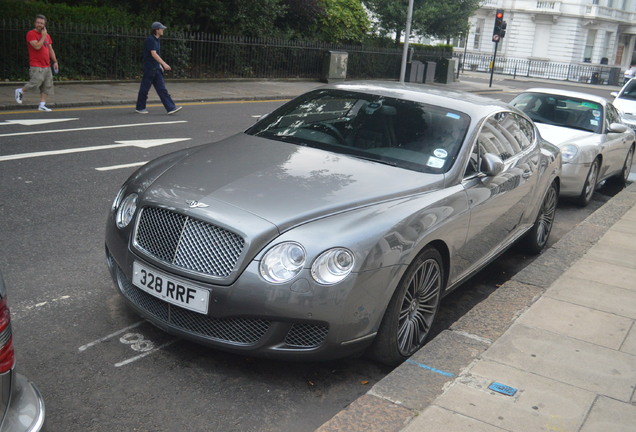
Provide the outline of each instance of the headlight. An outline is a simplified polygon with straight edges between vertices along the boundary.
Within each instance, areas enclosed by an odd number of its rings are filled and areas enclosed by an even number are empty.
[[[116,210],[119,206],[124,196],[126,188],[126,184],[120,188],[112,204],[112,211]]]
[[[260,270],[261,276],[269,282],[277,284],[284,283],[294,278],[303,268],[306,258],[306,253],[304,249],[299,243],[287,242],[275,246],[266,253],[260,263]]]
[[[116,213],[116,224],[118,228],[122,229],[126,227],[132,220],[135,213],[137,207],[137,203],[138,195],[134,193],[127,196],[122,200]]]
[[[579,148],[575,145],[571,144],[567,144],[569,145],[566,145],[561,148],[562,158],[563,162],[571,162],[577,155],[579,151]]]
[[[326,285],[332,285],[341,281],[349,275],[353,269],[354,265],[354,257],[351,251],[343,248],[336,248],[325,251],[316,259],[312,265],[311,272],[312,276],[318,283]]]

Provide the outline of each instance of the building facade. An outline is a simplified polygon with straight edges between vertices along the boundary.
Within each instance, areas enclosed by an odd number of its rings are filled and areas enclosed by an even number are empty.
[[[623,71],[636,62],[636,0],[572,0],[556,1],[534,0],[484,0],[480,8],[470,19],[470,30],[465,41],[466,45],[456,48],[471,54],[493,54],[495,44],[492,40],[496,9],[504,9],[504,20],[507,24],[506,35],[499,44],[497,55],[520,59],[578,64],[603,64],[620,67]]]

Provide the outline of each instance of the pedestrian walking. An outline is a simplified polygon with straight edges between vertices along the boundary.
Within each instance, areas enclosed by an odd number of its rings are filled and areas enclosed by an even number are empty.
[[[49,94],[53,94],[53,78],[51,68],[51,64],[56,73],[59,69],[56,55],[52,45],[53,41],[46,28],[46,24],[47,20],[45,16],[38,14],[35,19],[34,29],[29,31],[26,36],[27,47],[29,55],[29,68],[30,80],[23,87],[15,90],[15,99],[18,104],[22,104],[25,92],[35,89],[39,89],[40,93],[40,101],[38,110],[48,112],[53,111],[46,106],[46,101]]]
[[[627,83],[628,81],[636,76],[636,65],[631,65],[624,73],[624,83]]]
[[[162,103],[169,114],[174,114],[183,108],[177,107],[173,101],[166,87],[163,75],[165,71],[170,71],[171,67],[161,58],[160,51],[160,38],[167,27],[159,22],[154,22],[151,26],[152,32],[144,42],[143,61],[143,77],[140,86],[136,106],[136,112],[140,114],[147,114],[146,104],[150,87],[153,86],[158,94]]]

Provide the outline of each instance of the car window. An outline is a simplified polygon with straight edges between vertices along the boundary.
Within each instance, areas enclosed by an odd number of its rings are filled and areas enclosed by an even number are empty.
[[[599,103],[589,100],[555,94],[539,93],[530,92],[522,94],[514,99],[511,104],[525,113],[536,123],[542,123],[597,133],[601,133],[603,125],[603,108]]]
[[[465,138],[470,121],[468,115],[451,109],[434,106],[413,101],[355,92],[329,89],[315,91],[284,105],[246,131],[248,134],[290,143],[318,148],[423,172],[440,173],[448,171],[454,162]]]
[[[522,150],[521,144],[519,143],[518,138],[521,134],[514,113],[499,113],[489,118],[485,122],[479,135],[478,141],[481,147],[482,153],[491,153],[497,155],[504,161],[510,158]]]
[[[619,98],[631,100],[636,100],[636,80],[632,79],[626,84],[621,93],[619,96]]]
[[[522,149],[526,149],[530,147],[534,143],[535,139],[535,129],[532,123],[527,120],[519,115],[514,115],[520,132],[519,139]]]
[[[607,125],[605,126],[609,127],[610,124],[615,123],[621,123],[621,117],[616,108],[610,103],[609,102],[606,106],[607,112]]]

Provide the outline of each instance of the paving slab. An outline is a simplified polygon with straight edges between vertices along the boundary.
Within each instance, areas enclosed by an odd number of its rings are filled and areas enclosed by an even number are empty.
[[[572,265],[568,273],[568,277],[573,277],[585,281],[592,281],[597,283],[636,291],[636,269],[628,268],[618,265],[602,262],[585,257]]]
[[[636,428],[636,406],[632,404],[618,401],[605,397],[599,397],[591,411],[587,420],[580,432],[633,432]]]
[[[435,401],[435,405],[508,431],[577,431],[585,421],[585,417],[595,401],[596,395],[587,390],[492,361],[479,361],[464,375],[457,379],[447,391]],[[488,388],[494,381],[518,389],[513,396],[504,395]]]
[[[632,325],[632,327],[630,331],[620,349],[623,352],[636,356],[636,325]],[[636,390],[636,385],[635,388]]]
[[[584,306],[577,305],[548,297],[544,297],[538,300],[536,304],[520,317],[517,323],[559,334],[616,350],[620,349],[633,323],[631,319],[600,311]]]
[[[593,305],[595,309],[615,314],[632,319],[636,319],[636,288],[624,288],[597,282],[592,280],[568,276],[564,276],[551,288],[546,292],[546,296],[584,306]],[[618,273],[610,273],[604,270],[603,272],[608,279],[625,279]]]
[[[483,354],[483,358],[508,365],[525,371],[596,393],[624,401],[631,399],[636,381],[636,358],[632,355],[543,330],[515,324]]]
[[[404,429],[403,432],[425,432],[450,431],[491,432],[504,432],[505,430],[470,417],[433,405],[427,408],[421,415],[421,419],[417,418]]]

